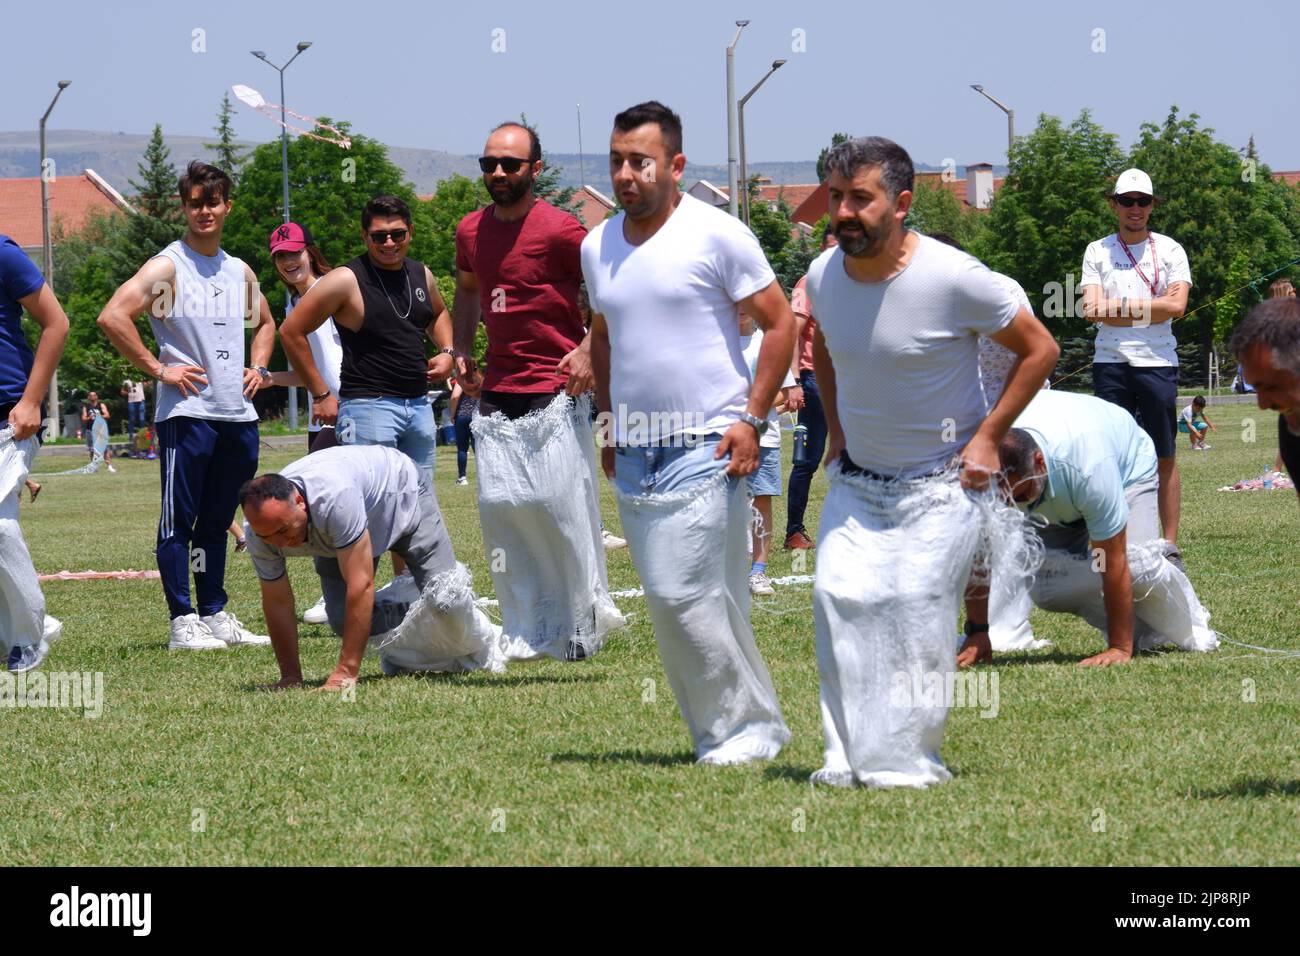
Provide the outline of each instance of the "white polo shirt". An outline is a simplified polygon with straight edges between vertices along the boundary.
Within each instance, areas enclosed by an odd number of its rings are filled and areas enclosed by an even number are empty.
[[[1100,286],[1108,299],[1148,299],[1165,295],[1174,282],[1192,283],[1187,256],[1181,245],[1166,236],[1151,231],[1148,240],[1126,247],[1115,232],[1088,245],[1083,262],[1079,287]],[[1177,366],[1176,340],[1169,321],[1141,327],[1119,327],[1098,323],[1094,359],[1095,363],[1123,363],[1141,367]],[[1156,284],[1154,296],[1148,282]]]

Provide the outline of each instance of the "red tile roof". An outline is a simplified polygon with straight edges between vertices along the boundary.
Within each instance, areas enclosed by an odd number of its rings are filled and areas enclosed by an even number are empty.
[[[1274,173],[1275,178],[1290,185],[1300,185],[1300,170],[1295,171],[1283,171]]]
[[[813,225],[828,212],[827,186],[823,183],[812,188],[803,201],[793,210],[792,221]],[[917,172],[915,176],[916,185],[948,190],[965,208],[971,208],[967,198],[967,184],[966,179],[944,180],[941,172]],[[993,179],[994,194],[1000,191],[1005,179],[1001,177]],[[805,187],[792,187],[800,189]]]
[[[57,223],[61,223],[65,233],[75,233],[84,228],[93,209],[108,212],[130,208],[118,194],[91,170],[84,173],[68,176],[58,176],[49,183],[50,219],[52,234]],[[18,179],[0,179],[0,233],[8,234],[23,248],[43,245],[40,178],[22,178]]]
[[[606,218],[607,214],[616,206],[611,199],[589,185],[575,191],[572,198],[572,204],[578,208],[578,218],[589,231]]]

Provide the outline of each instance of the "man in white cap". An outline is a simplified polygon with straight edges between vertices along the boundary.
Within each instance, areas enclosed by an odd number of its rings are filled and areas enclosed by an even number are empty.
[[[1129,410],[1153,441],[1158,461],[1158,510],[1163,534],[1175,562],[1181,559],[1176,547],[1180,507],[1180,482],[1176,461],[1176,427],[1174,413],[1178,381],[1178,357],[1171,322],[1185,314],[1191,281],[1187,256],[1178,242],[1148,229],[1148,220],[1157,202],[1149,175],[1135,167],[1121,173],[1108,200],[1118,222],[1118,231],[1090,244],[1084,255],[1080,285],[1084,293],[1084,315],[1090,321],[1098,324],[1093,371],[1094,395]]]

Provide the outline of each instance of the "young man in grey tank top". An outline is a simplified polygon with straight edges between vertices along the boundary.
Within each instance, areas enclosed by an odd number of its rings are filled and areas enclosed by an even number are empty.
[[[186,236],[162,250],[115,292],[97,322],[126,360],[158,382],[155,419],[160,451],[162,506],[157,538],[157,560],[171,619],[171,649],[215,649],[244,644],[269,644],[269,637],[250,633],[226,607],[224,584],[226,533],[236,511],[238,490],[256,471],[259,441],[257,415],[249,399],[270,380],[267,368],[276,334],[270,311],[251,268],[220,249],[221,228],[231,208],[229,176],[215,167],[194,160],[177,184],[187,222]],[[133,322],[148,311],[160,354],[156,357],[144,344]],[[251,367],[244,367],[244,327],[252,328]],[[193,569],[198,611],[190,599],[189,574]]]

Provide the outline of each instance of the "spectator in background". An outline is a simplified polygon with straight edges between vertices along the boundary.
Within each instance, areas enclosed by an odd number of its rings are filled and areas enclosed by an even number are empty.
[[[468,451],[473,445],[473,437],[470,424],[474,415],[478,411],[479,402],[477,394],[470,394],[462,385],[459,378],[454,380],[450,404],[450,411],[454,424],[457,453],[457,485],[468,485],[467,472]]]
[[[747,491],[761,520],[761,524],[751,524],[749,545],[752,558],[749,576],[750,592],[756,595],[770,595],[776,593],[766,574],[773,526],[772,498],[781,494],[781,431],[780,414],[786,410],[789,390],[796,386],[792,368],[778,390],[775,403],[766,416],[768,427],[759,439],[759,462],[757,470],[746,477]],[[764,333],[742,308],[740,312],[740,345],[751,379],[756,378]]]
[[[1117,232],[1091,243],[1084,254],[1080,286],[1083,290],[1085,319],[1098,324],[1093,371],[1094,394],[1098,397],[1119,405],[1131,413],[1152,439],[1158,460],[1160,524],[1176,560],[1181,491],[1177,466],[1175,414],[1179,361],[1171,322],[1184,314],[1192,281],[1186,253],[1176,241],[1148,230],[1148,220],[1157,201],[1149,175],[1137,168],[1121,173],[1108,200],[1118,222]]]
[[[798,412],[798,423],[804,431],[796,431],[793,464],[789,485],[785,550],[815,548],[815,543],[805,527],[804,522],[811,482],[824,454],[827,429],[814,369],[812,345],[817,323],[807,306],[806,274],[800,278],[791,294],[791,306],[796,320],[797,342],[792,370],[796,383],[788,392],[787,411]],[[822,233],[821,252],[837,245],[832,227],[829,223]]]
[[[1197,395],[1182,411],[1179,417],[1178,428],[1181,433],[1188,434],[1192,449],[1199,451],[1209,450],[1209,446],[1205,442],[1205,436],[1209,430],[1218,431],[1203,413],[1207,403],[1204,396]]]
[[[1268,299],[1254,308],[1237,326],[1228,346],[1240,364],[1243,375],[1254,383],[1259,409],[1279,411],[1279,452],[1288,472],[1300,491],[1300,301],[1292,296]]]
[[[127,401],[127,426],[129,443],[134,444],[136,430],[144,426],[145,422],[145,395],[144,390],[147,383],[141,380],[128,378],[123,383],[120,393]]]
[[[102,457],[110,473],[115,473],[116,469],[112,464],[112,453],[108,446],[109,438],[108,422],[110,418],[110,414],[105,403],[101,402],[97,393],[91,390],[81,409],[82,430],[91,458]]]

